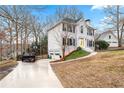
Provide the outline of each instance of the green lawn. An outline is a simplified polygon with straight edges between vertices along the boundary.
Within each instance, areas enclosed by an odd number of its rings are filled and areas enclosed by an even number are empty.
[[[77,58],[85,56],[89,54],[90,53],[83,50],[77,50],[73,52],[69,55],[65,57],[65,60],[68,60]]]

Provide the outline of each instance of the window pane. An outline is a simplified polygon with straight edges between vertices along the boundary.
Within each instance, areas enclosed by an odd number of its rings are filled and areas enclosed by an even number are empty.
[[[73,39],[73,46],[75,46],[75,39]]]
[[[67,27],[65,23],[63,23],[63,31],[66,31],[67,29]]]
[[[73,26],[73,33],[75,33],[75,26]]]
[[[81,29],[81,33],[83,33],[83,26],[81,26],[80,31]]]
[[[72,39],[70,39],[70,45],[72,45]]]

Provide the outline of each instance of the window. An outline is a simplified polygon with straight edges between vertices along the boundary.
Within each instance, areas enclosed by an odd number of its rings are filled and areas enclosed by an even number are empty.
[[[92,41],[90,39],[89,43],[89,47],[92,47]]]
[[[94,34],[94,29],[92,32],[93,36]]]
[[[63,22],[63,31],[66,31],[67,29],[66,23],[65,25]]]
[[[118,43],[116,42],[111,42],[114,43]]]
[[[68,28],[67,31],[72,32],[72,26],[68,24],[67,27]]]
[[[50,55],[55,55],[52,53],[50,53]]]
[[[72,26],[70,24],[69,28],[70,26],[70,32],[72,32]]]
[[[89,48],[89,40],[87,38],[87,45]]]
[[[90,36],[94,35],[94,30],[93,30],[89,28],[87,28],[87,35],[91,35]]]
[[[90,35],[90,30],[91,29],[87,28],[87,35]]]
[[[73,46],[75,46],[75,39],[73,39]]]
[[[95,45],[94,40],[93,42],[92,40],[93,46],[94,48]]]
[[[63,46],[66,45],[66,40],[67,39],[63,38]]]
[[[71,39],[67,38],[67,43],[68,47],[70,44],[70,40]]]
[[[111,35],[109,35],[109,39],[111,39]]]
[[[70,43],[69,45],[72,45],[72,39],[69,39]]]
[[[90,40],[87,40],[87,46],[89,47],[93,47],[94,45],[94,41]]]
[[[81,33],[83,33],[83,26],[80,27]]]
[[[61,55],[59,53],[55,53],[55,55]]]
[[[73,33],[75,33],[75,26],[73,26]]]
[[[70,26],[71,25],[67,24],[67,31],[71,32],[70,31]]]

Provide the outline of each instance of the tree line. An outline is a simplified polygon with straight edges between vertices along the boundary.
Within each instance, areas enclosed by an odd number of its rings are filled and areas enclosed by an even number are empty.
[[[5,50],[7,51],[9,56],[13,58],[13,57],[16,58],[20,55],[21,55],[28,50],[30,50],[32,44],[33,45],[37,47],[40,43],[40,46],[45,46],[46,49],[47,36],[43,29],[45,27],[45,23],[43,22],[42,21],[40,16],[36,16],[32,14],[32,11],[39,12],[43,11],[44,10],[44,6],[40,6],[38,9],[34,7],[30,6],[17,6],[13,5],[15,6],[0,6],[0,41],[1,45],[0,49],[1,57],[2,59],[2,56],[3,52],[1,52]],[[39,48],[42,49],[39,51],[42,51],[43,48]]]

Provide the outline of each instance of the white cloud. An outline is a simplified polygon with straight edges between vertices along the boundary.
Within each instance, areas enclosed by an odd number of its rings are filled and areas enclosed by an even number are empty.
[[[102,6],[95,5],[91,7],[91,10],[100,9],[102,9]]]
[[[100,10],[104,8],[105,7],[107,7],[107,5],[93,5],[91,8],[91,10],[99,9]]]

